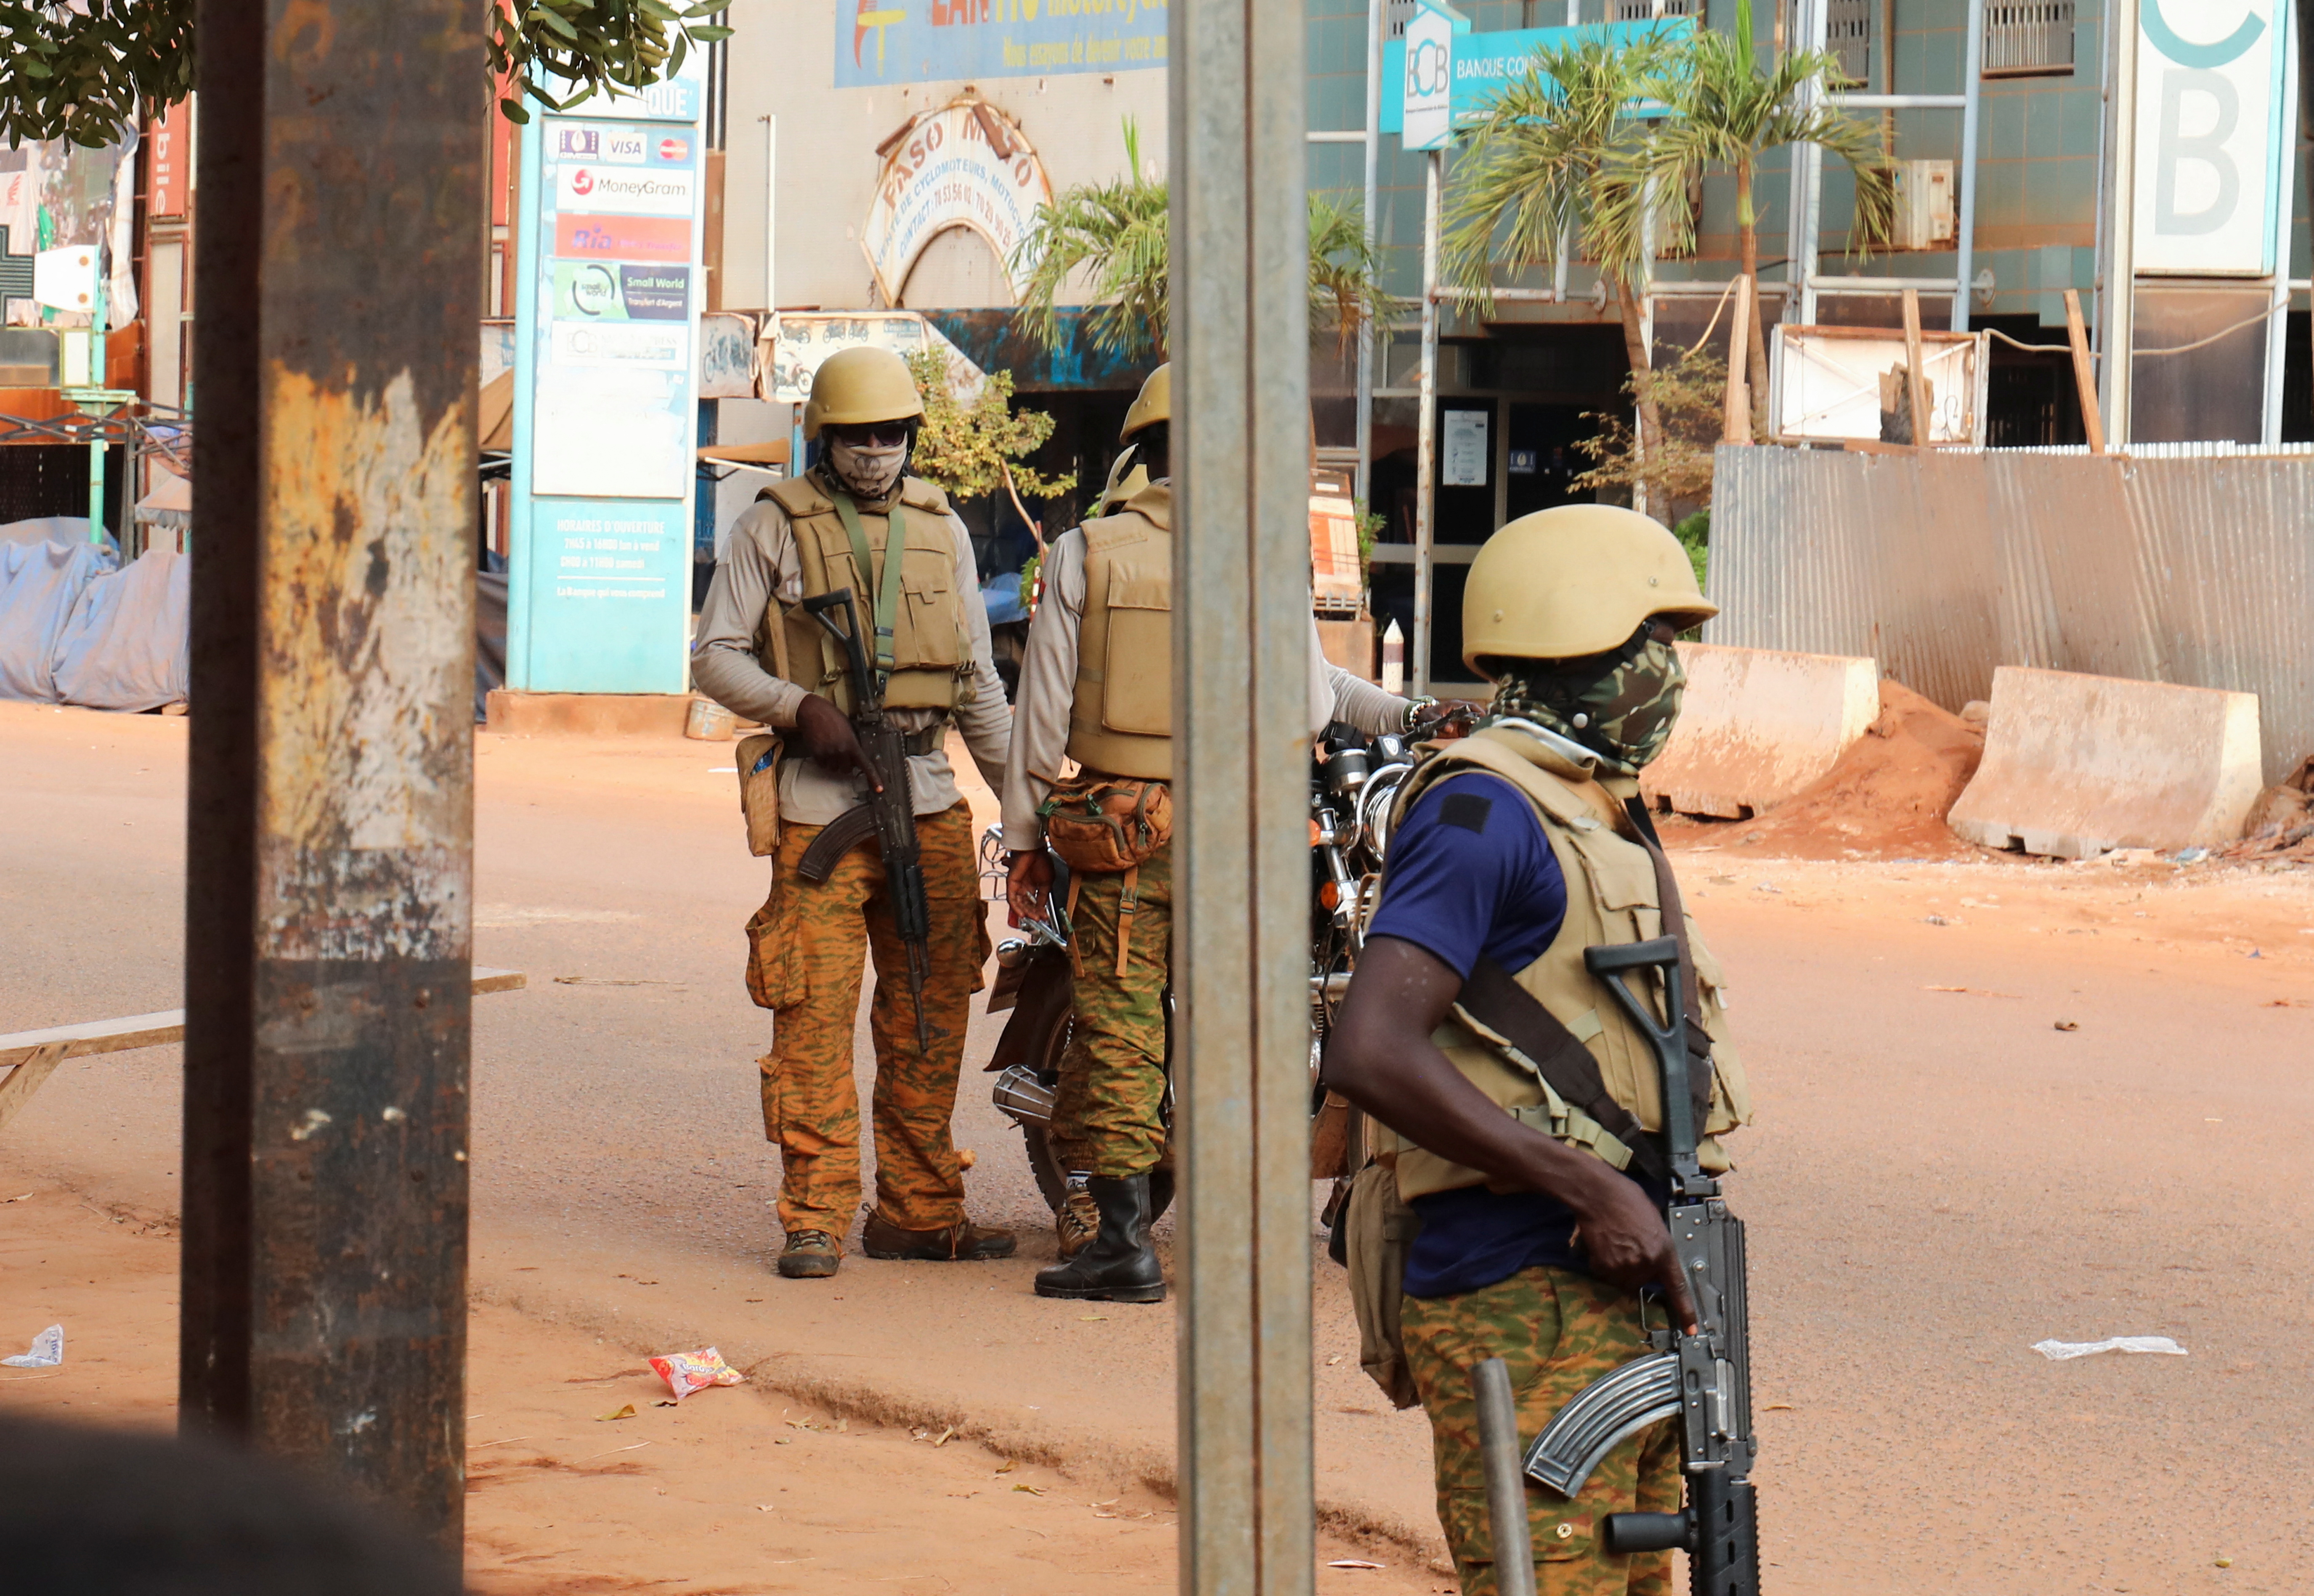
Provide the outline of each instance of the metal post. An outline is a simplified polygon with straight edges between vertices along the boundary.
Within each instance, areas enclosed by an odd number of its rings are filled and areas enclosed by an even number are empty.
[[[95,251],[95,269],[89,348],[89,386],[101,391],[110,388],[106,248],[103,234],[110,232],[109,225],[102,230]],[[93,430],[89,462],[89,542],[102,545],[104,534],[103,520],[106,478],[106,447],[101,425]],[[100,422],[107,412],[101,405],[89,409],[92,419]],[[127,553],[126,526],[121,529],[120,551]]]
[[[1791,148],[1790,215],[1788,222],[1787,280],[1797,289],[1796,297],[1787,296],[1785,313],[1797,315],[1798,324],[1813,325],[1815,315],[1815,280],[1820,256],[1822,152],[1815,145],[1802,143]],[[1822,50],[1825,43],[1828,13],[1821,0],[1796,0],[1802,8],[1795,27],[1805,50]],[[1823,86],[1812,79],[1802,90],[1804,105],[1812,105],[1824,99]]]
[[[2284,219],[2275,236],[2270,314],[2265,324],[2265,366],[2261,422],[2261,445],[2270,448],[2281,444],[2288,324],[2291,296],[2291,229],[2286,221],[2292,215],[2296,157],[2301,145],[2303,119],[2299,100],[2300,62],[2294,5],[2276,5],[2274,20],[2283,69],[2282,107],[2287,108],[2275,130],[2283,144],[2268,213]]]
[[[1959,191],[1957,199],[1956,287],[1949,324],[1954,331],[1967,331],[1970,324],[1969,297],[1973,290],[1974,247],[1984,26],[1984,0],[1968,0],[1965,51],[1964,101],[1959,156]]]
[[[1412,675],[1416,695],[1427,693],[1430,678],[1433,579],[1435,507],[1437,364],[1439,353],[1439,296],[1437,287],[1443,150],[1426,152],[1422,280],[1422,307],[1418,434]]]
[[[1506,1361],[1493,1356],[1473,1366],[1471,1380],[1478,1422],[1489,1522],[1489,1538],[1499,1596],[1535,1596],[1536,1590],[1526,1484],[1524,1475],[1515,1399]]]
[[[2131,395],[2133,346],[2136,61],[2140,22],[2137,0],[2114,0],[2106,13],[2109,37],[2108,129],[2112,159],[2108,171],[2106,247],[2098,331],[2105,436],[2108,449],[2126,449],[2133,437]]]
[[[1381,144],[1380,121],[1387,0],[1370,0],[1367,24],[1367,67],[1363,162],[1362,215],[1365,240],[1372,249],[1377,239],[1378,168]],[[1368,322],[1359,343],[1356,375],[1356,436],[1357,461],[1354,496],[1362,512],[1371,512],[1372,436],[1376,339],[1388,339],[1392,330]]]
[[[761,119],[764,126],[764,274],[763,304],[767,314],[776,313],[776,245],[778,135],[776,114],[767,114]]]
[[[1306,987],[1307,531],[1308,336],[1303,8],[1266,0],[1176,0],[1170,15],[1170,259],[1175,262],[1170,346],[1175,357],[1175,752],[1183,795],[1177,841],[1176,1021],[1185,1301],[1179,1322],[1179,1589],[1188,1596],[1308,1596],[1314,1583],[1308,1151],[1309,1013]]]
[[[194,577],[187,904],[181,1424],[243,1436],[357,1495],[384,1500],[449,1550],[460,1545],[464,1489],[475,366],[488,77],[480,10],[462,0],[366,5],[340,0],[201,1],[199,358],[203,553]]]

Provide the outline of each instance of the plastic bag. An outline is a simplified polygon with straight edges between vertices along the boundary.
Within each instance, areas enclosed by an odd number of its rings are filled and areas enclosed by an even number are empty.
[[[726,1363],[716,1348],[711,1346],[693,1352],[652,1356],[648,1360],[650,1367],[666,1381],[678,1402],[691,1394],[711,1386],[728,1386],[743,1382],[746,1377]]]
[[[0,1365],[26,1368],[48,1368],[60,1366],[64,1361],[64,1331],[59,1324],[50,1326],[38,1336],[26,1354],[0,1358]]]
[[[2093,1343],[2069,1343],[2051,1339],[2034,1344],[2033,1349],[2052,1361],[2061,1361],[2112,1351],[2137,1354],[2159,1354],[2187,1356],[2186,1350],[2168,1336],[2117,1336]]]

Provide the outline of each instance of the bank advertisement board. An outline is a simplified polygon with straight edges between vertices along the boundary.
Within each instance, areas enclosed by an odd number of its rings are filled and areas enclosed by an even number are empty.
[[[530,214],[520,232],[508,664],[508,687],[533,692],[681,692],[686,684],[702,251],[702,83],[693,72],[633,97],[596,98],[573,115],[537,114],[523,131],[522,193]]]
[[[1425,0],[1401,39],[1386,40],[1378,131],[1400,134],[1404,149],[1444,147],[1447,117],[1455,129],[1475,122],[1505,87],[1524,76],[1538,49],[1597,40],[1622,47],[1647,35],[1674,40],[1684,37],[1695,26],[1690,18],[1674,17],[1620,22],[1473,31],[1458,11]],[[1445,21],[1426,20],[1426,13],[1443,14]]]
[[[2287,83],[2293,47],[2289,38],[2292,8],[2287,0],[2140,0],[2137,54],[2133,246],[2134,269],[2141,274],[2257,277],[2275,271],[2288,160],[2292,147]]]
[[[1002,76],[1047,76],[1090,72],[1107,74],[1167,65],[1168,7],[1159,0],[836,0],[834,84],[844,88],[930,81],[977,81]]]

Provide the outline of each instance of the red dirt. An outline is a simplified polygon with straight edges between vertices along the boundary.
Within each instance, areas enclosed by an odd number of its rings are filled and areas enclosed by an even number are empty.
[[[1983,851],[1950,833],[1944,819],[1977,768],[1984,746],[1982,732],[1895,681],[1881,682],[1881,714],[1865,736],[1855,743],[1826,775],[1801,793],[1752,820],[1732,824],[1666,816],[1675,826],[1706,828],[1721,846],[1760,847],[1765,854],[1800,859],[1942,859],[1975,857]]]

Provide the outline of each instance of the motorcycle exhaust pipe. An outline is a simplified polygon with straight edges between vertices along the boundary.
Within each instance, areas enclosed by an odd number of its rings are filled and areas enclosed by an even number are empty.
[[[1017,1064],[999,1073],[991,1094],[994,1105],[1018,1123],[1048,1129],[1052,1119],[1055,1098],[1055,1089],[1043,1082],[1034,1070],[1024,1064]]]

